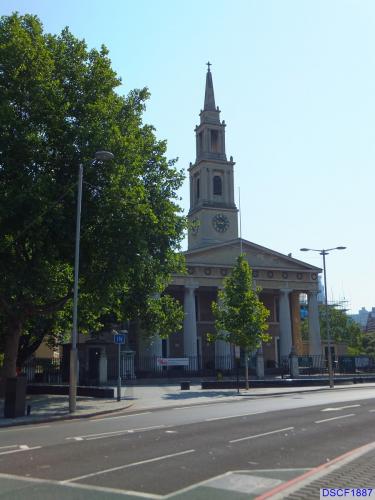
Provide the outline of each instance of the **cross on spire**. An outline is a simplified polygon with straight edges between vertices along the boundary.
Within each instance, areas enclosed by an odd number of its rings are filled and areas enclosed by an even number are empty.
[[[209,62],[206,63],[206,64],[208,67],[208,72],[210,72],[210,66],[213,65]]]

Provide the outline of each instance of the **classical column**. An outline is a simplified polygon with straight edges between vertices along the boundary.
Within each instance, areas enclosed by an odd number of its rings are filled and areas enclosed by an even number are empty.
[[[264,359],[262,346],[257,350],[256,357],[256,374],[259,379],[263,379],[264,377]]]
[[[309,333],[309,355],[322,355],[322,348],[320,332],[319,313],[318,303],[317,298],[318,291],[312,291],[308,293],[308,311]]]
[[[292,329],[293,345],[295,349],[297,356],[303,356],[303,347],[301,333],[301,322],[300,299],[300,291],[293,291],[290,298],[292,309]]]
[[[292,346],[292,333],[291,322],[290,307],[289,296],[292,290],[288,289],[280,289],[279,304],[279,318],[280,340],[280,356],[281,358],[289,356],[291,352]]]
[[[232,357],[232,351],[230,343],[223,340],[215,340],[215,368],[225,370],[231,370],[233,366]],[[218,292],[222,290],[222,286],[218,286]],[[219,305],[223,302],[218,298]]]
[[[159,335],[154,335],[150,340],[149,351],[150,357],[151,367],[153,371],[161,371],[162,367],[157,364],[157,358],[161,358],[162,356],[162,340]]]
[[[195,289],[199,287],[194,284],[186,284],[184,292],[184,330],[183,334],[184,338],[184,356],[189,357],[190,361],[189,365],[190,369],[197,369],[197,330],[196,317],[195,294]]]
[[[231,344],[223,340],[215,340],[215,368],[217,369],[228,370],[232,369],[232,361]]]
[[[106,348],[102,347],[100,351],[99,366],[99,385],[103,385],[107,383],[107,357]]]

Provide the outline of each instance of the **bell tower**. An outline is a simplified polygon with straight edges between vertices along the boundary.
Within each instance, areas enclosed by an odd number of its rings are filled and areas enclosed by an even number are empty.
[[[220,243],[238,238],[238,231],[237,210],[234,199],[233,157],[227,162],[225,146],[225,121],[220,122],[220,110],[215,105],[215,101],[212,74],[210,68],[211,64],[207,63],[207,68],[204,107],[200,114],[200,124],[195,128],[196,138],[196,158],[195,163],[189,165],[190,193],[190,207],[188,218],[192,225],[188,233],[188,250]]]

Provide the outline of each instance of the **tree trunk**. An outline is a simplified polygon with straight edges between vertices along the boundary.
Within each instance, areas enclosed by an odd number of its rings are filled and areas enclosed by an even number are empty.
[[[248,353],[249,352],[245,351],[245,386],[246,390],[249,390],[249,378],[248,361]]]
[[[1,372],[2,377],[5,379],[9,377],[14,377],[17,375],[16,368],[17,359],[19,342],[22,329],[22,321],[15,319],[9,321],[5,331],[5,340],[4,359],[3,366]]]

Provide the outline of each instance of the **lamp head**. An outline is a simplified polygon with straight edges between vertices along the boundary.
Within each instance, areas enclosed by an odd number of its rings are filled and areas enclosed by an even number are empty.
[[[300,251],[308,251],[311,249],[305,248],[301,248]]]
[[[336,247],[336,249],[341,250],[343,250],[347,248],[348,247],[343,246],[340,246]]]

